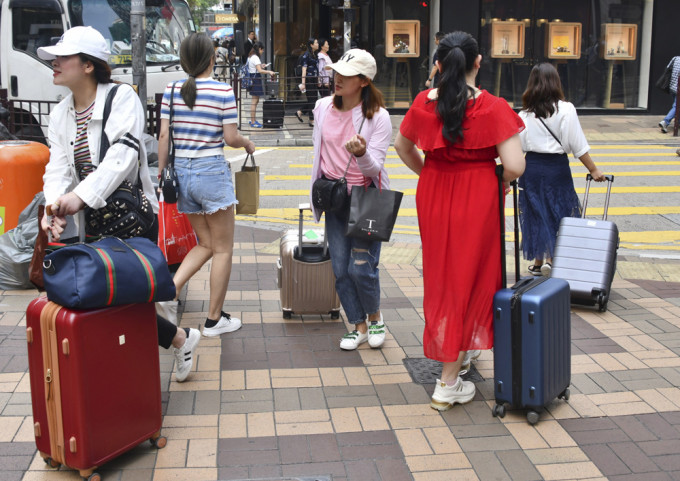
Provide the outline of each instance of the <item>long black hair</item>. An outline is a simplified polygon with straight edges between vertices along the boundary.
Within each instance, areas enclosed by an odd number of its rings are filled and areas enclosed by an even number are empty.
[[[181,42],[180,49],[180,63],[182,68],[189,76],[182,86],[180,92],[183,100],[190,109],[194,107],[197,94],[196,77],[206,71],[210,66],[215,56],[213,42],[207,34],[202,33],[191,33]]]
[[[462,125],[468,100],[471,95],[474,99],[474,89],[466,84],[466,75],[473,70],[479,51],[478,43],[469,33],[457,31],[445,36],[440,42],[437,51],[438,59],[441,65],[441,77],[439,81],[437,111],[443,122],[442,134],[447,141],[454,143],[463,137]]]
[[[316,54],[313,49],[313,45],[316,40],[317,42],[317,37],[310,37],[307,42],[307,52],[312,58],[316,58]],[[320,43],[319,45],[319,50],[320,48]]]

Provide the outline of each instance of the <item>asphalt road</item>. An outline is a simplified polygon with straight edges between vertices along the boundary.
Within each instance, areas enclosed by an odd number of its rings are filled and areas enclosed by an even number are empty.
[[[615,176],[607,219],[618,224],[621,242],[620,254],[659,257],[680,257],[680,158],[675,154],[676,147],[660,145],[594,145],[590,154],[602,170]],[[237,216],[237,222],[280,231],[296,227],[298,217],[298,204],[309,201],[308,192],[313,152],[311,147],[262,147],[256,151],[256,160],[260,168],[261,182],[260,209],[256,216]],[[419,238],[415,202],[416,176],[402,164],[395,151],[391,148],[386,162],[392,188],[405,193],[392,241],[419,242]],[[587,209],[588,217],[602,217],[606,188],[605,184],[593,183]],[[586,170],[578,160],[571,158],[571,165],[577,192],[583,200]],[[226,155],[235,173],[244,159],[243,150],[227,149]],[[509,201],[506,214],[509,241],[512,230],[512,212]],[[311,218],[308,213],[304,219],[311,228]]]

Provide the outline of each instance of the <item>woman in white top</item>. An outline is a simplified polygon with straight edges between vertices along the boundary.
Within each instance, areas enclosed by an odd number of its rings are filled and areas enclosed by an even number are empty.
[[[262,128],[262,125],[256,121],[256,110],[260,97],[264,95],[264,90],[262,74],[267,74],[273,76],[277,73],[270,70],[265,70],[260,58],[264,49],[264,45],[260,42],[255,42],[252,49],[250,50],[247,62],[251,85],[250,91],[251,99],[251,118],[249,125],[255,128]]]
[[[597,182],[605,181],[605,176],[596,166],[589,154],[589,146],[580,124],[573,104],[565,101],[558,72],[550,63],[542,63],[533,67],[523,97],[523,109],[519,114],[527,127],[520,134],[523,149],[526,153],[526,170],[519,180],[520,192],[519,196],[520,220],[523,238],[522,243],[524,259],[534,259],[534,264],[527,269],[534,275],[550,275],[552,257],[559,224],[562,218],[580,216],[581,208],[575,191],[567,154],[571,153],[582,162]]]
[[[327,40],[320,37],[319,42],[320,48],[318,53],[319,75],[319,91],[320,97],[325,97],[331,95],[330,81],[333,70],[326,70],[325,67],[333,63],[328,53],[329,49],[329,44]]]

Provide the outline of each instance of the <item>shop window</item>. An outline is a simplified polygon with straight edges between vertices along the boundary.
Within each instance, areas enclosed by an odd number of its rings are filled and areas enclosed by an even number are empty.
[[[483,3],[481,19],[480,49],[484,59],[480,75],[481,86],[504,98],[516,108],[521,108],[521,98],[532,66],[541,62],[551,62],[558,69],[566,98],[578,108],[601,109],[624,109],[647,108],[646,88],[649,72],[649,52],[641,48],[642,43],[651,41],[651,13],[652,3],[644,0],[630,0],[623,4],[618,0],[573,0],[569,2],[556,2],[549,0],[526,2],[518,0],[490,0]],[[518,36],[512,34],[510,26],[522,23],[524,32],[524,46],[522,54],[502,54],[504,43],[494,33],[502,30],[508,41],[518,45]]]

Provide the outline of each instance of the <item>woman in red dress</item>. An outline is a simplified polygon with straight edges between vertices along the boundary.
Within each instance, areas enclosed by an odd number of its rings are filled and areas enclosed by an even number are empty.
[[[468,350],[490,349],[493,345],[492,303],[494,295],[502,286],[501,270],[498,185],[495,173],[495,158],[499,157],[504,167],[503,179],[507,184],[521,175],[525,166],[519,135],[525,125],[504,100],[474,87],[481,60],[476,39],[464,32],[453,32],[439,42],[437,65],[441,73],[439,87],[419,93],[401,125],[394,145],[402,161],[419,176],[416,199],[423,254],[424,300],[425,327],[423,341],[425,356],[443,362],[441,380],[437,380],[431,404],[435,410],[448,410],[455,404],[470,402],[476,393],[474,383],[460,379],[461,366]],[[426,153],[424,162],[417,147]]]

